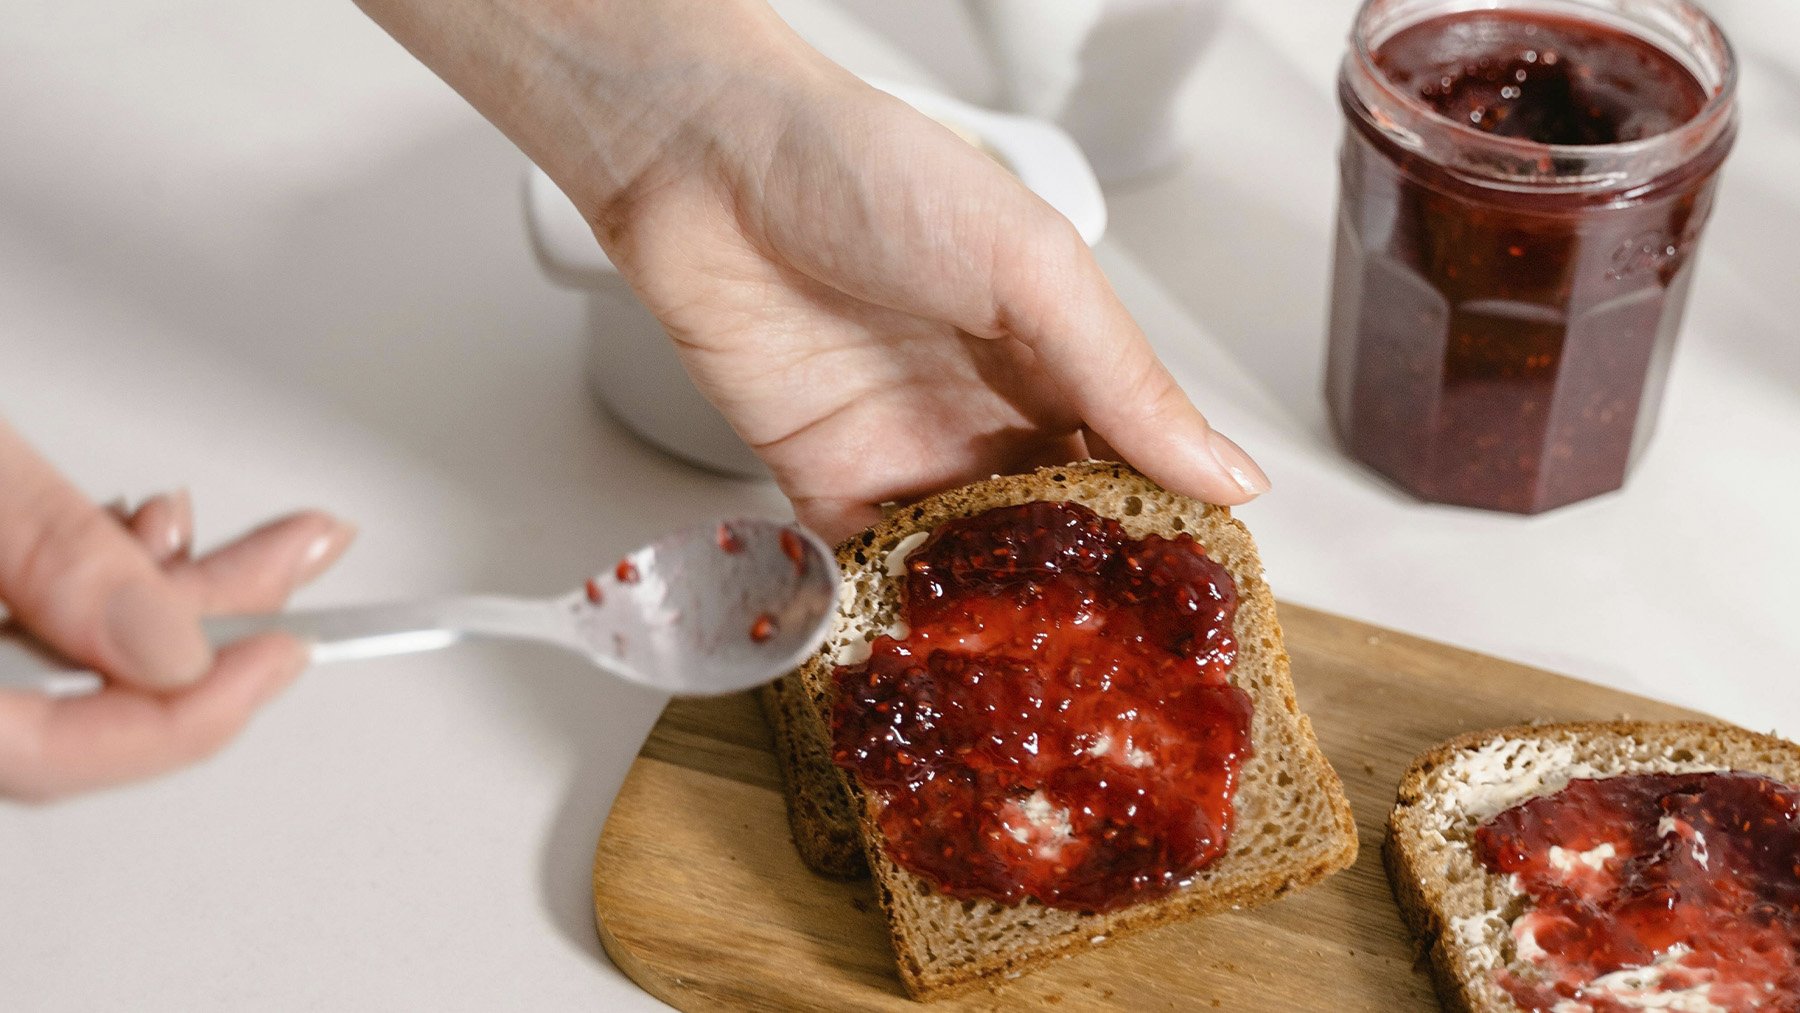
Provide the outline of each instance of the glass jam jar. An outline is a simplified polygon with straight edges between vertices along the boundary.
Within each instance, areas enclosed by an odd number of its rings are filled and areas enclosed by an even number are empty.
[[[1338,87],[1347,126],[1343,145],[1326,386],[1332,424],[1346,452],[1425,500],[1533,514],[1618,488],[1653,427],[1702,229],[1711,208],[1717,172],[1735,136],[1735,60],[1718,26],[1686,0],[1370,0],[1359,10]]]

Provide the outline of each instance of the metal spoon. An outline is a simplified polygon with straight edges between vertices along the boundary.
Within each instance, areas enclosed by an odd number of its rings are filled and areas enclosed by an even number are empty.
[[[573,592],[544,600],[487,596],[205,619],[203,627],[215,648],[257,633],[281,630],[309,643],[315,663],[435,650],[474,636],[535,640],[569,649],[617,677],[666,692],[687,695],[720,695],[768,682],[794,667],[823,642],[840,580],[831,550],[816,536],[799,526],[746,518],[680,530],[632,552]],[[59,696],[82,695],[102,688],[104,678],[64,659],[20,629],[0,626],[0,689],[33,689]]]

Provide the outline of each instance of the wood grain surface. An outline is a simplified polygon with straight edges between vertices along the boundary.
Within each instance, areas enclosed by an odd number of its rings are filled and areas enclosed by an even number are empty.
[[[1429,1010],[1437,1005],[1390,895],[1379,855],[1384,825],[1401,772],[1415,755],[1460,732],[1539,719],[1694,718],[1690,711],[1300,607],[1280,608],[1300,701],[1345,785],[1357,817],[1362,849],[1356,866],[1323,884],[1259,909],[1172,926],[1103,946],[987,992],[931,1004],[933,1011],[1016,1009],[1113,1010]],[[603,946],[620,968],[652,994],[682,1010],[920,1010],[900,988],[882,915],[867,882],[837,882],[815,876],[802,865],[791,843],[770,735],[752,696],[742,695],[707,701],[675,700],[663,714],[623,784],[597,848],[593,878],[597,919]]]

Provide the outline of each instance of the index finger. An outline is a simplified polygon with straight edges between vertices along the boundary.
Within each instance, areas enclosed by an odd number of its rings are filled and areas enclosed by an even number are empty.
[[[1057,217],[1035,236],[1003,245],[994,270],[994,317],[998,330],[1028,344],[1099,442],[1163,486],[1210,503],[1241,504],[1269,490],[1268,476],[1240,446],[1212,428],[1166,368],[1106,278],[1098,262],[1067,221]]]

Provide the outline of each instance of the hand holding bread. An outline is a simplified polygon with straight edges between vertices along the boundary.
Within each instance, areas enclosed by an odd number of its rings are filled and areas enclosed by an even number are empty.
[[[808,46],[761,0],[597,4],[554,10],[500,0],[361,0],[368,12],[508,134],[574,200],[614,264],[672,336],[696,384],[769,466],[802,521],[834,541],[879,519],[878,504],[916,498],[978,478],[1086,456],[1121,457],[1169,489],[1209,503],[1242,503],[1268,488],[1267,477],[1239,447],[1211,429],[1159,360],[1074,227],[999,164],[939,124],[864,83]]]

